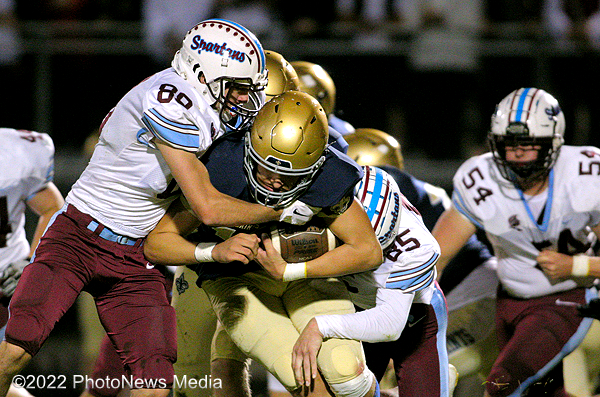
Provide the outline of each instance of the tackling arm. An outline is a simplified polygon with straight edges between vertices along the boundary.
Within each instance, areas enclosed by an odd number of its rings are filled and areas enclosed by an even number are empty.
[[[159,222],[154,230],[150,232],[144,245],[144,253],[149,262],[165,265],[190,265],[202,262],[213,262],[227,263],[235,261],[246,263],[255,258],[259,240],[257,236],[246,234],[238,234],[218,244],[208,244],[208,252],[203,255],[205,259],[199,259],[198,249],[203,243],[197,244],[184,238],[200,225],[200,221],[196,218],[192,212],[185,207],[181,200],[177,200],[172,204],[167,212]]]
[[[400,290],[378,288],[376,296],[376,306],[366,310],[350,314],[340,315],[321,315],[316,317],[319,330],[324,338],[340,338],[351,339],[373,343],[394,341],[399,338],[405,326],[415,293],[404,293]]]
[[[188,201],[193,211],[203,224],[210,226],[237,226],[247,224],[255,224],[278,220],[281,214],[281,210],[276,210],[260,205],[246,202],[221,193],[211,184],[208,172],[203,163],[197,159],[195,154],[174,148],[160,142],[155,142]]]
[[[441,251],[441,255],[436,264],[438,275],[440,275],[447,264],[459,251],[464,246],[468,240],[476,231],[476,227],[452,205],[450,208],[444,211],[436,223],[432,232],[433,235],[439,243]]]

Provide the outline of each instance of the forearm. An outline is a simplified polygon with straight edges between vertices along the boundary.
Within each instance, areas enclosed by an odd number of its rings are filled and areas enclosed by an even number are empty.
[[[175,233],[157,233],[149,235],[144,247],[144,253],[147,260],[154,264],[167,265],[189,265],[198,263],[195,257],[196,244]]]
[[[382,250],[378,243],[364,248],[353,246],[349,244],[343,244],[317,258],[306,262],[306,277],[310,278],[325,277],[334,277],[371,270],[381,265],[383,258]]]
[[[247,224],[254,224],[277,220],[281,212],[256,204],[252,204],[221,193],[212,185],[208,171],[202,162],[197,159],[194,153],[186,152],[173,148],[157,141],[157,145],[188,202],[192,210],[202,223],[209,226],[237,226]]]
[[[39,218],[31,241],[29,258],[32,256],[45,230],[53,216],[64,204],[64,200],[58,188],[51,182],[49,182],[46,187],[38,192],[26,202],[28,206]]]
[[[207,195],[205,200],[201,202],[198,201],[194,202],[188,200],[193,211],[204,224],[210,226],[236,226],[248,224],[258,224],[278,220],[280,215],[281,211],[277,210],[257,204],[246,202],[215,191],[215,194]]]
[[[402,293],[398,290],[382,290],[378,291],[376,307],[352,314],[338,315],[323,315],[315,317],[320,331],[324,338],[337,338],[352,339],[372,343],[393,341],[398,339],[405,326],[414,295]]]
[[[38,222],[31,241],[29,257],[30,258],[32,257],[39,242],[50,220],[54,213],[54,212],[51,213],[43,214],[39,217]]]

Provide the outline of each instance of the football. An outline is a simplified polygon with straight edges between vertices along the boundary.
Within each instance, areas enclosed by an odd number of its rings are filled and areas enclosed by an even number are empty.
[[[271,238],[274,246],[281,254],[284,260],[289,263],[304,262],[316,258],[338,246],[340,242],[330,230],[325,225],[323,221],[317,218],[302,226],[279,223],[272,226],[270,232]]]

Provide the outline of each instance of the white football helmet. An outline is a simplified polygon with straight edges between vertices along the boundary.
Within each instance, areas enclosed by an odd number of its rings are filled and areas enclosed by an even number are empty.
[[[488,140],[495,160],[503,177],[507,179],[525,185],[547,175],[554,164],[564,141],[565,121],[564,115],[557,100],[545,91],[537,88],[521,88],[512,92],[499,103],[491,119],[491,129],[488,135]],[[524,146],[537,145],[542,146],[538,153],[537,160],[526,163],[518,163],[506,161],[506,146]]]
[[[208,102],[219,110],[221,120],[233,129],[241,129],[251,121],[264,102],[264,95],[259,92],[267,85],[267,76],[265,54],[261,44],[253,34],[241,25],[230,21],[219,19],[210,19],[199,23],[186,34],[181,49],[175,54],[172,65],[176,72],[193,86]],[[232,86],[249,91],[250,100],[244,104],[234,104],[228,101],[226,90]],[[230,122],[234,116],[238,116],[234,123]],[[204,76],[205,83],[200,82],[201,76]]]
[[[391,245],[397,236],[400,226],[402,199],[402,195],[396,181],[386,172],[376,167],[370,166],[363,166],[364,175],[362,179],[355,187],[354,194],[362,204],[370,220],[376,235],[382,248],[385,249]]]
[[[317,172],[325,161],[324,154],[328,139],[328,127],[326,114],[316,99],[301,91],[287,91],[269,100],[260,111],[246,137],[244,167],[251,195],[258,203],[275,208],[284,207],[291,203],[308,188]],[[287,177],[298,177],[295,184],[289,191],[271,191],[260,184],[256,176],[258,164],[269,171]]]

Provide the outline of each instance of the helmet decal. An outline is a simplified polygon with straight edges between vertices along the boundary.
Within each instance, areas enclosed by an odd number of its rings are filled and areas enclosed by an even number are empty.
[[[216,25],[218,29],[224,29],[225,32],[232,32],[234,39],[239,37],[239,41],[245,42],[244,46],[248,49],[248,53],[230,48],[226,42],[220,43],[204,41],[200,35],[196,35],[191,39],[190,50],[196,50],[199,54],[203,51],[213,52],[218,55],[223,55],[227,52],[229,58],[241,62],[247,61],[252,64],[252,57],[248,56],[256,54],[259,56],[260,62],[259,70],[263,73],[265,65],[265,55],[262,46],[246,28],[234,22],[221,19],[211,19],[203,22],[193,28],[194,32],[200,26],[204,27],[208,25],[212,26]]]
[[[188,31],[183,40],[182,46],[173,58],[172,65],[177,73],[196,89],[219,114],[221,120],[229,129],[241,129],[249,125],[264,102],[263,90],[267,82],[266,60],[264,51],[258,39],[244,27],[236,23],[220,19],[211,19],[201,22]],[[247,89],[249,100],[242,102],[231,95],[231,86],[235,89]]]

